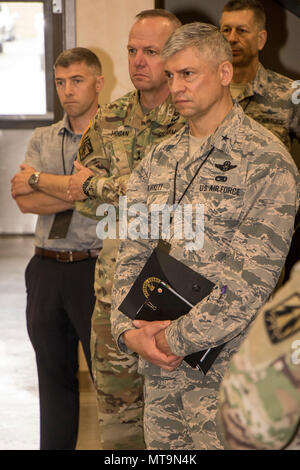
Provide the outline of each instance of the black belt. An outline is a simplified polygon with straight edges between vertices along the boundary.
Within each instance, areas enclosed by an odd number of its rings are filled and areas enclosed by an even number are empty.
[[[100,251],[100,249],[96,250],[78,251],[59,251],[49,250],[37,247],[35,249],[35,255],[36,255],[42,258],[46,258],[53,259],[59,262],[74,262],[84,260],[90,258],[97,258]]]

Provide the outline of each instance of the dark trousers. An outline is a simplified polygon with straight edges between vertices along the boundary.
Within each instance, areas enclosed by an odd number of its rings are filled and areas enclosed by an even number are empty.
[[[41,450],[73,450],[76,446],[79,416],[79,394],[77,374],[78,368],[78,341],[81,341],[88,365],[91,373],[90,342],[91,318],[95,302],[94,291],[94,274],[96,258],[70,263],[63,263],[34,256],[26,268],[25,277],[27,292],[27,307],[26,312],[28,333],[36,354],[39,385],[40,411],[40,432]]]

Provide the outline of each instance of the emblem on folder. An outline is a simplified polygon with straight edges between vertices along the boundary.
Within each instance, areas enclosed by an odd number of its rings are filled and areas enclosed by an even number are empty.
[[[142,287],[143,293],[146,298],[149,298],[150,294],[154,291],[155,287],[155,284],[157,284],[161,283],[161,279],[160,279],[156,277],[148,277],[144,282]]]

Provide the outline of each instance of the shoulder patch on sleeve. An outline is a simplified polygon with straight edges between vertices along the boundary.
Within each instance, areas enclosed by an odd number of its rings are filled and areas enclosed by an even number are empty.
[[[93,147],[89,136],[87,133],[89,129],[89,127],[85,132],[85,134],[83,135],[80,143],[79,152],[80,161],[84,161],[92,152],[93,154]]]
[[[264,318],[266,329],[272,343],[278,343],[284,340],[300,330],[300,293],[294,293],[272,308],[265,311]]]

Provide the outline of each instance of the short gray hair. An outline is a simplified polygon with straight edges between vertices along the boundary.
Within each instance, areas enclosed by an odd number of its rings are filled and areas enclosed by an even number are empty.
[[[163,47],[161,55],[165,60],[177,53],[189,47],[193,47],[197,49],[199,53],[209,60],[217,65],[224,61],[228,61],[232,64],[232,53],[230,44],[221,33],[218,28],[210,24],[198,22],[194,22],[185,25],[177,29],[168,39]]]

